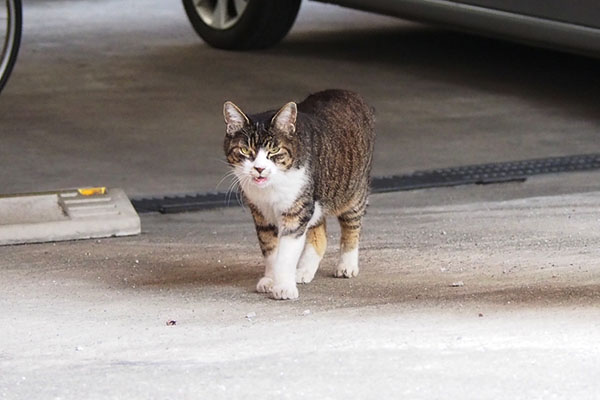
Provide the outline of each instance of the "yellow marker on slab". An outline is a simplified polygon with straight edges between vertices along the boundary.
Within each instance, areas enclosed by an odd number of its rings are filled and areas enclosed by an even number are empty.
[[[102,195],[106,194],[106,187],[92,187],[88,188],[80,188],[78,189],[78,193],[83,196]]]

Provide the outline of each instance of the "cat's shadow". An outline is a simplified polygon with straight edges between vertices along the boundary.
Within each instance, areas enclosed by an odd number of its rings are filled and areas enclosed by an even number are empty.
[[[401,304],[411,307],[429,306],[442,307],[453,307],[471,302],[479,302],[516,305],[541,303],[548,304],[584,304],[597,300],[599,284],[579,285],[568,287],[545,285],[528,285],[526,289],[519,285],[508,287],[479,286],[460,288],[451,288],[443,278],[427,276],[417,282],[408,280],[401,274],[397,275],[381,273],[380,268],[368,268],[356,278],[350,279],[333,278],[331,271],[337,257],[328,255],[312,283],[298,285],[301,303],[314,305],[323,309],[346,308],[392,304]],[[141,267],[126,280],[117,274],[109,275],[104,282],[114,289],[150,292],[179,292],[200,298],[225,299],[232,297],[245,301],[254,302],[265,301],[265,295],[255,292],[255,285],[262,273],[262,265],[260,260],[239,262],[231,262],[225,258],[220,262],[206,262],[195,260],[170,262],[164,261]]]
[[[210,286],[226,286],[238,288],[253,287],[255,281],[259,279],[262,269],[258,262],[229,262],[225,260],[221,262],[205,262],[197,260],[190,260],[185,262],[177,261],[172,262],[166,261],[161,261],[145,268],[141,268],[124,282],[120,278],[109,279],[109,283],[126,287],[134,286],[139,289],[172,289],[184,287],[193,287],[200,288]]]

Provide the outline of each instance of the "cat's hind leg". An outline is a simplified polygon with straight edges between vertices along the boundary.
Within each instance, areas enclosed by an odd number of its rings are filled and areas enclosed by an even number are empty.
[[[338,264],[334,271],[334,277],[349,278],[357,276],[359,272],[358,259],[358,249],[362,218],[365,213],[366,207],[366,197],[356,206],[338,216],[338,220],[341,228],[340,257]]]
[[[312,281],[325,252],[327,243],[325,219],[321,224],[308,229],[306,241],[305,245],[296,270],[296,283],[308,283]]]

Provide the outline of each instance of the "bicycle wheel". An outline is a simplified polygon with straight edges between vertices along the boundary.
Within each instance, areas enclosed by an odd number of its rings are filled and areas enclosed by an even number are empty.
[[[0,0],[0,2],[5,2],[5,6],[0,7],[0,93],[7,82],[17,57],[20,43],[22,26],[22,5],[21,0]]]

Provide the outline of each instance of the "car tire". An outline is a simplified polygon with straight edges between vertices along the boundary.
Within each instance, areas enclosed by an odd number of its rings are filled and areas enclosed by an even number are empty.
[[[297,16],[301,0],[248,0],[244,3],[239,0],[182,0],[187,16],[196,32],[207,43],[214,48],[233,50],[245,50],[266,48],[275,45],[289,32]],[[225,22],[225,16],[221,20],[210,13],[220,5],[227,6],[227,10],[233,10],[234,16],[225,23],[213,22],[218,19]],[[239,3],[246,5],[238,15],[234,15]]]

